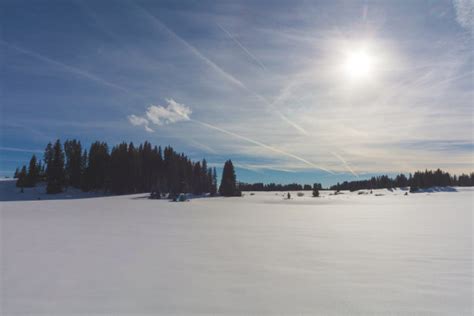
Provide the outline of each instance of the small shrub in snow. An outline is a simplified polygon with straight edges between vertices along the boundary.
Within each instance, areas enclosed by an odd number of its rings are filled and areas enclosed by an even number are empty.
[[[315,183],[313,186],[312,196],[315,197],[319,197],[319,189],[321,185],[319,183],[319,185]]]
[[[303,197],[304,195],[304,193],[302,192],[298,192],[297,195],[299,197]]]

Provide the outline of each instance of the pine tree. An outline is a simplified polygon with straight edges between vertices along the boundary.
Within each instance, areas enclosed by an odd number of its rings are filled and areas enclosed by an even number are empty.
[[[84,150],[81,157],[81,169],[80,186],[81,190],[86,192],[89,191],[88,183],[87,178],[88,158],[88,154],[87,150]]]
[[[23,192],[23,188],[25,187],[27,179],[27,169],[25,165],[20,169],[22,170],[18,173],[18,177],[16,182],[16,186],[21,188],[21,192]]]
[[[35,155],[33,155],[29,163],[28,171],[25,182],[25,187],[34,187],[36,184],[38,180],[39,176],[38,168],[37,159]]]
[[[51,142],[49,142],[46,147],[45,149],[44,156],[44,161],[46,165],[50,164],[53,158],[53,147]]]
[[[236,177],[234,167],[231,160],[227,160],[224,165],[220,188],[219,189],[219,193],[223,196],[238,196],[240,195],[240,191],[238,191],[236,181]]]
[[[108,150],[108,144],[101,142],[97,141],[91,144],[90,149],[88,153],[88,162],[85,177],[85,186],[89,190],[107,190],[107,186],[108,184],[107,180],[109,161],[110,158]]]
[[[64,158],[64,153],[59,139],[58,138],[50,152],[49,143],[46,152],[45,157],[47,157],[48,164],[46,169],[47,185],[46,192],[49,194],[53,194],[62,192],[65,181]]]
[[[64,150],[66,158],[65,169],[67,184],[71,186],[76,188],[80,188],[81,180],[81,175],[83,171],[82,168],[82,146],[80,141],[74,140],[67,140],[64,144]]]
[[[319,191],[318,187],[319,187],[317,183],[314,183],[313,186],[312,196],[315,197],[319,197]]]
[[[198,194],[196,195],[202,194],[203,191],[202,186],[202,168],[200,162],[196,162],[198,163],[194,164],[192,178],[192,190],[194,194]]]
[[[18,179],[19,175],[20,172],[18,167],[17,167],[14,174],[14,178],[17,179]]]
[[[42,163],[41,164],[41,160],[39,160],[37,166],[37,173],[38,177],[37,180],[40,181],[44,180],[44,167]]]
[[[217,194],[217,172],[215,166],[212,170],[212,178],[211,193],[210,191],[212,197],[213,196]]]

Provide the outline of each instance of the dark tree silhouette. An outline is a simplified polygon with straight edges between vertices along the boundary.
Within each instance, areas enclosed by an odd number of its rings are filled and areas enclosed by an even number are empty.
[[[52,147],[49,143],[45,152],[45,160],[47,164],[46,169],[46,177],[47,183],[46,192],[49,194],[59,193],[63,191],[63,187],[65,184],[64,154],[59,138]]]
[[[21,188],[21,189],[23,193],[23,189],[26,185],[27,179],[27,169],[25,165],[24,165],[18,173],[16,184],[16,186]]]
[[[209,168],[206,160],[194,162],[182,153],[178,153],[169,145],[162,151],[161,147],[153,147],[148,141],[136,147],[133,143],[124,143],[114,146],[110,153],[107,143],[97,141],[91,144],[89,151],[83,150],[80,142],[75,139],[64,142],[64,152],[59,139],[53,144],[48,142],[44,154],[44,164],[41,164],[33,154],[28,167],[24,166],[14,172],[18,187],[34,186],[36,182],[46,180],[48,193],[57,193],[62,191],[65,186],[72,186],[85,191],[93,190],[119,194],[150,192],[160,196],[168,194],[171,198],[181,193],[190,193],[199,194],[208,193],[212,196],[218,192],[217,173],[215,168]],[[412,191],[433,186],[474,186],[474,173],[453,176],[438,169],[434,171],[418,171],[408,176],[401,174],[393,178],[384,175],[363,180],[339,183],[330,188],[334,190],[352,190],[403,187],[410,186]],[[320,183],[316,183],[312,186],[294,183],[290,184],[237,183],[233,164],[229,159],[224,166],[219,193],[224,196],[241,195],[241,191],[292,191],[310,189],[319,191],[323,189]]]
[[[364,189],[376,189],[400,187],[405,187],[410,186],[410,191],[415,192],[422,189],[439,186],[439,187],[454,186],[474,186],[474,181],[472,181],[474,173],[469,176],[464,174],[458,177],[452,176],[448,173],[438,169],[434,171],[430,170],[418,171],[413,174],[410,174],[408,178],[403,174],[397,175],[394,179],[389,177],[386,175],[374,177],[368,180],[364,180],[339,183],[331,187],[332,190],[350,190],[352,191]]]
[[[83,168],[84,166],[82,160],[82,147],[80,141],[74,140],[66,140],[64,144],[64,150],[66,159],[65,166],[66,184],[76,188],[81,188],[81,178],[84,171]]]
[[[30,160],[29,164],[28,171],[25,181],[25,187],[34,187],[39,180],[41,170],[41,166],[38,164],[37,159],[35,155],[33,155]]]
[[[237,188],[236,177],[234,167],[231,160],[229,160],[225,162],[222,175],[221,184],[219,188],[219,191],[220,195],[225,196],[236,196],[240,195],[240,191]]]
[[[313,187],[312,196],[315,197],[319,197],[319,187],[321,186],[316,183],[314,183]]]
[[[312,190],[312,187],[309,185],[303,185],[295,183],[287,184],[279,184],[271,183],[267,184],[261,183],[256,183],[250,184],[242,182],[238,184],[238,186],[241,191],[295,191],[308,190]]]

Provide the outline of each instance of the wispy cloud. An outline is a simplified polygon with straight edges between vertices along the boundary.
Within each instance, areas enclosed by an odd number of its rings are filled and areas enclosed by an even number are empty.
[[[161,125],[173,123],[190,120],[190,116],[192,111],[189,107],[183,104],[178,103],[172,99],[166,99],[167,106],[153,105],[147,108],[146,115],[147,119],[156,125],[160,126]]]
[[[454,0],[453,2],[456,13],[456,19],[458,23],[472,33],[474,33],[474,0]]]
[[[0,39],[0,43],[23,54],[30,56],[42,61],[53,65],[64,71],[77,75],[95,82],[100,84],[138,97],[143,97],[137,94],[130,90],[118,84],[111,82],[100,77],[96,75],[84,70],[64,63],[21,47],[15,45]]]
[[[186,121],[190,120],[190,116],[192,111],[188,106],[179,103],[172,99],[166,99],[167,104],[165,106],[157,105],[151,105],[146,109],[145,116],[138,116],[134,114],[130,115],[127,117],[130,123],[135,126],[143,126],[147,132],[154,132],[154,130],[148,126],[152,123],[158,126],[175,123],[182,121]]]
[[[137,116],[132,114],[128,116],[128,119],[131,124],[135,126],[144,126],[145,130],[148,132],[154,132],[154,130],[149,127],[149,121],[143,117]]]

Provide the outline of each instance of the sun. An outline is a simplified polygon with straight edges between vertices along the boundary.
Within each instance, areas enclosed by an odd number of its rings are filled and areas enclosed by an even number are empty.
[[[344,70],[347,76],[351,79],[365,79],[370,77],[372,73],[373,67],[373,57],[365,50],[360,50],[356,51],[353,51],[347,54],[346,59],[344,65]]]

